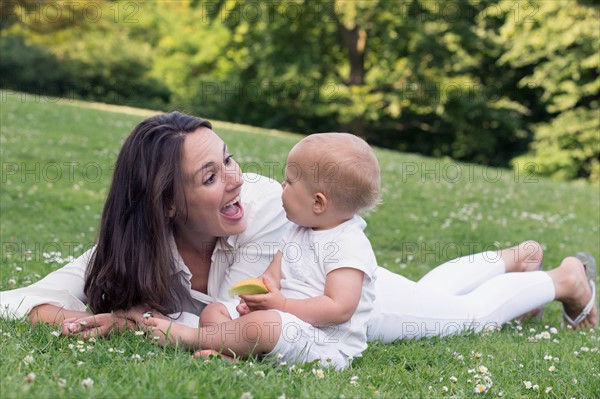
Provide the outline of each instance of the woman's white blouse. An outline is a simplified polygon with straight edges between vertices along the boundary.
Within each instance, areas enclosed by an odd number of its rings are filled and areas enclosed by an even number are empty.
[[[229,288],[238,281],[262,274],[278,249],[281,238],[288,225],[281,203],[281,185],[273,179],[250,173],[245,173],[241,196],[247,222],[247,229],[239,235],[219,239],[213,253],[211,267],[208,278],[207,295],[191,289],[191,274],[177,250],[173,239],[171,243],[176,262],[173,278],[181,278],[189,289],[193,300],[183,304],[182,314],[177,313],[171,316],[179,322],[197,327],[198,316],[204,306],[217,300],[226,304],[230,312],[235,315],[235,305],[228,293]],[[87,266],[94,249],[92,248],[75,260],[30,286],[0,293],[1,316],[7,318],[20,318],[28,315],[33,307],[43,304],[51,304],[71,310],[85,311],[87,299],[83,291]]]

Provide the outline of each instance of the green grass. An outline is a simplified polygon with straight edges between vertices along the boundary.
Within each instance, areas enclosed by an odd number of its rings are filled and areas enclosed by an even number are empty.
[[[571,398],[593,398],[600,394],[600,335],[597,331],[575,332],[560,327],[560,305],[548,305],[542,324],[508,325],[499,332],[387,344],[373,344],[350,369],[340,372],[326,371],[321,380],[312,374],[313,364],[290,368],[247,361],[232,365],[218,360],[193,360],[181,348],[160,348],[132,333],[93,342],[78,343],[74,338],[56,338],[49,326],[32,327],[28,322],[0,320],[1,397],[217,397],[238,398],[248,391],[253,398],[356,397],[470,397],[481,373],[468,371],[484,365],[494,385],[482,396]],[[600,199],[598,188],[576,183],[558,183],[532,175],[517,175],[509,170],[488,168],[377,149],[383,172],[383,204],[367,218],[369,235],[381,265],[416,280],[434,266],[454,257],[536,238],[545,247],[545,269],[555,267],[564,257],[585,249],[600,259],[599,239]],[[27,95],[1,93],[1,164],[2,168],[0,201],[2,254],[0,290],[25,286],[64,264],[69,255],[77,256],[94,241],[117,150],[133,126],[153,112],[69,101],[59,101]],[[287,152],[301,136],[282,132],[216,122],[215,127],[245,170],[257,171],[281,179]],[[559,331],[550,338],[531,342],[531,337],[554,326]],[[539,390],[526,389],[523,380],[539,385]],[[88,377],[94,381],[92,386],[81,385]],[[25,365],[28,354],[34,361]]]

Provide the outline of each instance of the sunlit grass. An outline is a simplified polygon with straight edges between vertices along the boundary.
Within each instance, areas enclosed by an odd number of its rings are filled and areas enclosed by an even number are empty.
[[[194,360],[181,348],[161,349],[133,333],[80,344],[77,339],[55,337],[50,326],[31,327],[28,323],[0,321],[1,397],[282,397],[468,397],[477,389],[490,397],[595,397],[600,390],[599,331],[573,332],[560,327],[560,305],[550,305],[541,324],[514,325],[479,335],[372,345],[351,368],[340,373],[309,365],[295,367],[247,362],[231,364],[216,359]],[[600,196],[597,188],[575,183],[557,183],[536,176],[377,149],[383,172],[383,204],[368,217],[368,232],[380,264],[416,280],[432,267],[456,256],[510,245],[528,239],[536,239],[546,247],[544,265],[548,270],[566,256],[585,250],[600,258],[599,238]],[[118,150],[130,130],[151,111],[13,95],[1,97],[1,126],[2,188],[0,196],[2,255],[0,290],[26,286],[83,252],[96,238],[99,218]],[[217,122],[214,126],[244,169],[281,179],[287,152],[302,136],[282,132]]]

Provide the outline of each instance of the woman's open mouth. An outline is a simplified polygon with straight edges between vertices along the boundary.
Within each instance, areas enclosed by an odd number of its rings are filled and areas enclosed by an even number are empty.
[[[241,197],[238,195],[232,200],[223,206],[220,211],[221,215],[228,219],[232,221],[237,221],[243,218],[244,212],[243,208],[241,204]]]

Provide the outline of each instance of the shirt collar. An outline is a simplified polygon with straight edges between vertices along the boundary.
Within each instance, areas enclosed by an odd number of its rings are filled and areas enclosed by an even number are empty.
[[[173,235],[171,234],[169,242],[170,248],[173,256],[174,262],[174,269],[171,274],[175,274],[181,272],[183,272],[186,277],[191,278],[191,273],[187,265],[186,265],[179,252]],[[214,251],[221,250],[229,251],[234,250],[237,236],[229,236],[227,237],[223,237],[218,239]]]

